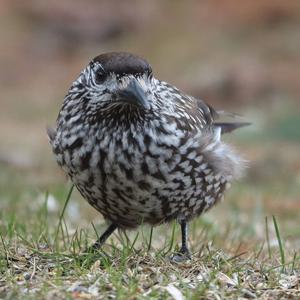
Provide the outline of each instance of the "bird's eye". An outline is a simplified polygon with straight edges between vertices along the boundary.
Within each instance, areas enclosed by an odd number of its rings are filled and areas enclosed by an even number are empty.
[[[99,70],[97,70],[95,76],[95,80],[97,84],[102,84],[105,80],[107,76],[107,74],[101,69]]]

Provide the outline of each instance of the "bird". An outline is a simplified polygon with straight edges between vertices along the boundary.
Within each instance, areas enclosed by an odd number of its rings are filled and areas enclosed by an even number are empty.
[[[107,229],[93,245],[91,249],[99,251],[108,238],[116,229],[123,230],[135,229],[142,224],[158,225],[175,220],[180,224],[182,241],[179,251],[173,255],[174,261],[183,261],[192,257],[188,244],[188,222],[201,215],[223,199],[225,191],[229,188],[231,182],[240,176],[244,167],[243,159],[229,146],[222,141],[221,135],[250,124],[246,122],[220,122],[222,116],[235,116],[214,108],[202,100],[189,95],[170,84],[155,77],[150,64],[143,58],[127,52],[109,52],[97,56],[91,60],[72,84],[62,104],[54,128],[48,128],[48,137],[58,164],[66,173],[86,201],[102,214],[108,225]]]

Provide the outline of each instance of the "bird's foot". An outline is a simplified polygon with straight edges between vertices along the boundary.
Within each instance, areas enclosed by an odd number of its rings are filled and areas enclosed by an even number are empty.
[[[189,250],[187,249],[189,248],[182,248],[177,252],[175,253],[170,256],[170,261],[176,263],[183,263],[188,261],[191,260],[191,255]]]
[[[101,247],[95,247],[95,245],[94,245],[87,247],[83,252],[83,254],[94,254],[99,252],[103,252],[101,250]]]
[[[103,250],[101,248],[97,249],[92,247],[89,247],[84,250],[84,251],[77,255],[76,254],[75,260],[82,266],[91,266],[98,261],[101,264],[105,262],[112,261],[112,257]]]
[[[103,254],[109,257],[109,255],[105,253],[102,249],[102,247],[105,242],[110,235],[114,232],[117,227],[115,224],[111,224],[106,230],[98,239],[93,245],[85,249],[84,254]]]
[[[111,259],[110,255],[109,255],[100,247],[95,247],[94,245],[92,246],[91,246],[85,249],[82,253],[83,256],[87,255],[85,256],[95,255],[95,257],[105,257]]]

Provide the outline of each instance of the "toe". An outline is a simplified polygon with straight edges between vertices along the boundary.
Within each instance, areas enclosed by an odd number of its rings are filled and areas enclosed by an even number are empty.
[[[170,256],[170,261],[176,263],[183,263],[188,261],[191,260],[191,257],[189,253],[174,253],[174,254]]]

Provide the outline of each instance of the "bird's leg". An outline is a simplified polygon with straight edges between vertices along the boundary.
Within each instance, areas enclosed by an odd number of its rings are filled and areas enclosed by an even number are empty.
[[[182,220],[179,222],[181,226],[182,242],[182,244],[180,249],[179,252],[178,252],[171,256],[171,261],[176,262],[183,262],[187,260],[191,259],[191,255],[189,250],[188,248],[188,244],[187,240],[188,236],[188,225],[186,221],[187,220]]]
[[[188,225],[186,221],[184,220],[180,222],[181,227],[182,241],[182,245],[179,251],[179,253],[188,258],[190,258],[191,257],[190,252],[188,248],[188,240],[187,242],[188,236]]]
[[[92,246],[88,248],[89,249],[85,252],[94,252],[100,249],[108,238],[117,228],[118,227],[114,224],[111,224],[106,230]]]

